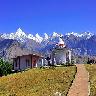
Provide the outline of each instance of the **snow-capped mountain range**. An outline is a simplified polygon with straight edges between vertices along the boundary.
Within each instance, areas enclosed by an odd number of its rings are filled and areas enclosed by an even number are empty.
[[[88,39],[95,34],[91,33],[92,32],[84,32],[80,34],[79,33],[71,32],[70,33],[66,33],[67,36],[74,35],[74,36],[84,38],[85,36],[87,40]]]
[[[38,32],[34,37],[32,34],[27,34],[24,32],[19,28],[18,30],[17,28],[17,31],[13,33],[7,34],[5,33],[1,35],[2,38],[7,39],[15,39],[20,41],[23,42],[27,39],[31,39],[36,41],[37,42],[42,42],[43,38],[39,36]],[[45,34],[46,36],[45,37],[47,38],[47,34]]]
[[[25,39],[31,39],[39,43],[40,43],[49,39],[50,37],[52,39],[56,37],[64,36],[63,34],[59,34],[55,32],[52,32],[54,33],[50,36],[46,33],[45,32],[43,37],[41,36],[37,33],[36,34],[34,37],[32,34],[26,34],[26,33],[22,31],[23,30],[19,28],[18,30],[17,28],[17,31],[13,33],[7,34],[5,33],[1,35],[2,38],[7,39],[13,39],[23,42],[27,40]],[[94,34],[90,32],[86,32],[79,34],[80,33],[70,32],[68,33],[66,33],[65,36],[68,36],[68,37],[72,35],[75,35],[73,36],[83,38],[90,39],[90,36],[91,38]]]
[[[69,48],[74,51],[75,54],[80,55],[86,55],[84,54],[91,55],[96,55],[96,35],[90,32],[84,32],[80,34],[80,33],[73,32],[69,32],[65,34],[61,34],[61,33],[54,32],[50,35],[49,35],[46,33],[45,32],[43,36],[40,36],[37,32],[36,35],[28,34],[27,34],[19,28],[16,32],[8,34],[5,33],[0,35],[1,36],[0,39],[0,53],[2,53],[4,49],[6,49],[10,48],[11,45],[16,42],[20,43],[22,45],[19,45],[23,48],[33,51],[33,50],[38,51],[43,53],[47,53],[54,48],[57,43],[58,43],[59,37],[63,37],[61,38],[65,41],[64,42],[68,47]],[[12,44],[11,43],[12,41]]]

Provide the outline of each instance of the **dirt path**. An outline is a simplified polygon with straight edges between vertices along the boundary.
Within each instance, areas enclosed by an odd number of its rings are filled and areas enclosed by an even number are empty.
[[[82,64],[78,64],[76,65],[77,67],[77,72],[75,78],[71,87],[69,90],[68,95],[66,96],[88,96],[89,91],[88,84],[89,86],[88,81],[88,72],[86,70],[84,65]]]

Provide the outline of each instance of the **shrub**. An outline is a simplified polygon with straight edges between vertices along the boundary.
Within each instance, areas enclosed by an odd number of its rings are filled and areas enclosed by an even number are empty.
[[[10,63],[5,61],[2,59],[0,59],[0,76],[6,75],[11,73],[12,71],[12,64],[10,64]]]

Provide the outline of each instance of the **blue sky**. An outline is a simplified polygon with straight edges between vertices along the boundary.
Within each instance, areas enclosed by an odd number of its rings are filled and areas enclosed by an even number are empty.
[[[63,33],[75,31],[73,32],[79,32],[90,31],[94,33],[96,32],[96,0],[0,0],[0,32],[15,32],[18,27],[20,27],[26,32],[34,34],[37,33],[42,34],[46,32],[46,33],[51,34],[53,31]]]

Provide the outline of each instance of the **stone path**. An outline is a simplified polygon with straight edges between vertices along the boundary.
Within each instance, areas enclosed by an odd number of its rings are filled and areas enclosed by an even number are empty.
[[[89,92],[89,88],[88,87],[89,85],[88,80],[89,82],[88,74],[87,70],[86,70],[84,65],[82,64],[76,64],[77,68],[77,72],[75,78],[71,87],[69,90],[68,95],[66,96],[88,96]]]

